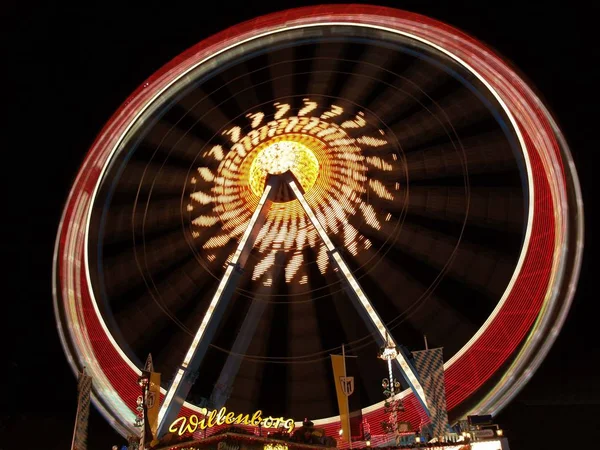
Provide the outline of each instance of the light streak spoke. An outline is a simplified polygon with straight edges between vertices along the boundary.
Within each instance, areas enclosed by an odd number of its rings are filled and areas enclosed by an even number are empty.
[[[362,215],[368,226],[379,230],[386,212],[372,207],[371,200],[378,198],[393,202],[396,195],[383,180],[377,180],[384,172],[398,169],[395,152],[377,152],[377,156],[363,154],[387,143],[383,135],[372,136],[374,130],[365,113],[360,111],[351,119],[343,118],[347,111],[342,107],[334,105],[320,115],[312,116],[319,108],[318,103],[305,97],[302,106],[295,115],[290,104],[277,102],[269,106],[274,114],[262,110],[246,114],[251,130],[235,126],[222,132],[229,142],[226,146],[216,145],[211,150],[204,153],[205,159],[190,182],[194,192],[190,193],[190,211],[197,215],[192,220],[192,235],[208,249],[223,247],[233,239],[237,241],[245,230],[248,219],[256,208],[268,177],[290,171],[309,202],[321,205],[315,213],[326,233],[344,232],[350,216]],[[330,258],[322,250],[329,251],[315,229],[302,230],[301,222],[306,215],[298,202],[285,200],[286,193],[282,192],[283,197],[274,199],[278,206],[271,209],[258,239],[257,258],[263,269],[267,264],[272,245],[288,254],[284,264],[290,264],[293,255],[307,245],[323,256],[318,267],[323,276],[331,267]],[[358,228],[352,242],[344,242],[353,256],[372,245]],[[286,283],[299,283],[299,278],[286,278]],[[222,229],[216,237],[212,228],[220,225]],[[222,260],[206,261],[217,267]],[[270,122],[264,119],[270,116],[274,117]]]

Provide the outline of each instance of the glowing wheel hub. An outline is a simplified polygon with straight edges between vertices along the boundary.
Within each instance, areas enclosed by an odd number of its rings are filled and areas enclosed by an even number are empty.
[[[274,142],[269,141],[264,148],[260,150],[250,166],[249,177],[249,184],[254,194],[260,197],[264,189],[267,176],[270,174],[274,175],[283,173],[290,170],[301,185],[305,192],[313,186],[317,179],[319,171],[319,163],[317,158],[311,149],[302,143],[292,140],[278,140]]]

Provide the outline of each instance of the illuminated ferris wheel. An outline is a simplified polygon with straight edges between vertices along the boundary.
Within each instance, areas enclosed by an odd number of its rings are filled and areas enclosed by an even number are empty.
[[[440,22],[400,10],[363,6],[323,6],[276,13],[233,27],[205,40],[170,62],[140,87],[111,118],[89,151],[68,198],[57,239],[54,270],[56,315],[65,351],[75,371],[85,366],[94,379],[93,400],[115,428],[125,435],[133,432],[139,373],[148,352],[163,375],[161,422],[200,411],[200,404],[227,405],[240,412],[258,409],[299,419],[309,417],[330,431],[339,429],[329,357],[343,345],[357,357],[363,414],[376,434],[384,413],[379,381],[386,368],[377,369],[376,350],[387,341],[420,350],[424,334],[434,346],[444,347],[447,404],[451,421],[472,413],[496,413],[535,371],[556,337],[569,308],[579,270],[582,241],[582,220],[579,187],[567,145],[554,121],[536,95],[502,59],[474,39]],[[427,414],[426,400],[401,351],[396,361],[405,378],[402,420],[419,424]]]

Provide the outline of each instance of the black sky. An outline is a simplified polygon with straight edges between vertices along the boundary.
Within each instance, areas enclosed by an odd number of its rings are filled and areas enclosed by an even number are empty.
[[[62,209],[75,174],[97,132],[132,91],[163,64],[194,44],[220,30],[256,16],[291,7],[321,2],[241,2],[239,8],[229,2],[168,2],[139,6],[82,3],[74,9],[54,2],[26,2],[4,3],[1,9],[2,100],[3,220],[4,293],[2,297],[2,339],[0,415],[0,450],[19,448],[21,439],[38,439],[47,443],[33,447],[69,448],[76,405],[76,383],[59,343],[52,310],[51,271],[54,241]],[[584,18],[595,13],[574,0],[554,9],[545,1],[539,7],[525,2],[484,2],[380,1],[376,3],[428,15],[462,29],[491,46],[512,62],[539,92],[556,117],[569,142],[582,183],[586,210],[586,249],[580,285],[568,321],[546,361],[516,399],[497,417],[510,438],[512,448],[560,448],[553,436],[600,429],[600,389],[598,385],[597,303],[591,269],[593,230],[592,172],[597,143],[597,106],[591,100],[598,50],[585,37]],[[94,409],[91,416],[89,449],[105,449],[122,441]]]

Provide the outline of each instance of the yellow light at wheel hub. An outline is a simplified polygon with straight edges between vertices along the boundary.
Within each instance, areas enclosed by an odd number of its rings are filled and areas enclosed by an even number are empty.
[[[279,102],[273,104],[273,109],[248,113],[249,127],[240,123],[223,131],[221,139],[202,153],[202,164],[190,179],[192,190],[187,210],[191,212],[198,208],[192,220],[192,236],[207,254],[206,261],[215,267],[222,264],[222,256],[232,240],[239,241],[247,230],[249,221],[258,207],[268,177],[290,170],[301,186],[306,200],[327,233],[342,236],[345,250],[356,258],[362,250],[369,250],[373,244],[354,224],[383,232],[383,226],[393,218],[391,213],[384,214],[383,201],[393,202],[401,183],[392,181],[403,171],[395,152],[390,150],[384,132],[367,122],[365,114],[360,111],[353,117],[340,106],[320,107],[317,102],[306,98],[302,107],[295,114],[293,105]],[[304,249],[310,247],[315,251],[318,270],[324,276],[330,264],[327,249],[289,185],[277,186],[273,201],[257,238],[254,254],[257,259],[251,277],[253,281],[261,280],[264,286],[272,286],[276,254],[281,251],[286,252],[285,281],[310,286]],[[377,208],[370,203],[372,199],[380,199]]]
[[[267,177],[270,174],[274,175],[284,173],[290,170],[301,185],[305,192],[315,184],[319,173],[319,162],[313,151],[307,146],[300,142],[285,139],[267,142],[264,148],[260,149],[251,164],[249,172],[249,184],[254,194],[259,197],[262,195]]]

